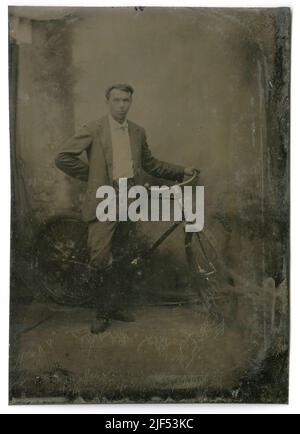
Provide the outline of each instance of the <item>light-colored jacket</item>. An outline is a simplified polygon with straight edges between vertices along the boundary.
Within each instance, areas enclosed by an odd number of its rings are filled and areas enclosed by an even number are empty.
[[[85,222],[96,220],[96,209],[99,201],[96,197],[96,192],[99,187],[105,185],[112,185],[113,181],[112,176],[113,153],[108,115],[99,120],[91,122],[82,127],[80,131],[66,143],[55,159],[56,166],[65,173],[73,177],[88,183],[85,199],[82,208],[82,216]],[[128,128],[131,146],[135,179],[137,184],[141,181],[142,169],[153,176],[181,182],[184,176],[184,168],[182,167],[157,160],[152,154],[147,143],[145,129],[128,120]],[[86,151],[89,163],[87,165],[79,156]]]

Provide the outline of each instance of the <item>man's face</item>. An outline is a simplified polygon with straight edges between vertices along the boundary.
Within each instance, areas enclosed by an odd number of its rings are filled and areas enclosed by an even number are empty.
[[[130,93],[128,92],[117,89],[113,89],[110,93],[109,98],[107,102],[111,116],[116,120],[120,122],[124,121],[129,110],[131,106],[132,101],[132,97]]]

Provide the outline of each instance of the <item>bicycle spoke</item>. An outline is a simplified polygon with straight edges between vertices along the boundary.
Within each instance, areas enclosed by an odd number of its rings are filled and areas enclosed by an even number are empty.
[[[216,252],[208,239],[204,233],[197,233],[186,237],[186,250],[188,262],[191,272],[194,289],[195,289],[199,296],[200,302],[211,317],[219,321],[224,319],[218,306],[217,297],[220,286],[220,276],[217,268],[218,264]]]
[[[88,289],[88,277],[90,269],[88,264],[87,247],[85,241],[87,238],[87,228],[85,224],[78,219],[68,218],[59,218],[44,226],[38,237],[35,245],[36,259],[41,278],[44,291],[52,300],[60,304],[73,305],[81,305],[87,303],[91,298]]]

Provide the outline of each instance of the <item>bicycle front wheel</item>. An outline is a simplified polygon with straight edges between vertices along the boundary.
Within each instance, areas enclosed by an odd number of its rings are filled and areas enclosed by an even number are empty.
[[[211,316],[219,320],[223,318],[219,305],[218,300],[222,286],[224,274],[222,265],[212,241],[207,233],[202,232],[192,233],[186,233],[185,246],[187,260],[191,274],[191,280],[194,291],[198,294],[200,301],[204,306]]]

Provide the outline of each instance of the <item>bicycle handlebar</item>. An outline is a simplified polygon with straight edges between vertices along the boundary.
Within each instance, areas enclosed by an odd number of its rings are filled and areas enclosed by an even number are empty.
[[[178,184],[174,184],[176,185],[174,186],[183,187],[190,184],[191,183],[195,181],[198,177],[200,172],[198,170],[194,170],[194,172],[191,178],[184,182]]]
[[[153,191],[158,190],[161,192],[168,190],[173,187],[182,187],[187,186],[191,184],[197,179],[199,175],[199,171],[195,170],[192,177],[191,177],[187,180],[181,183],[177,183],[173,185],[169,186],[163,186],[159,187],[155,186],[150,186],[148,183],[144,185],[147,190]]]

